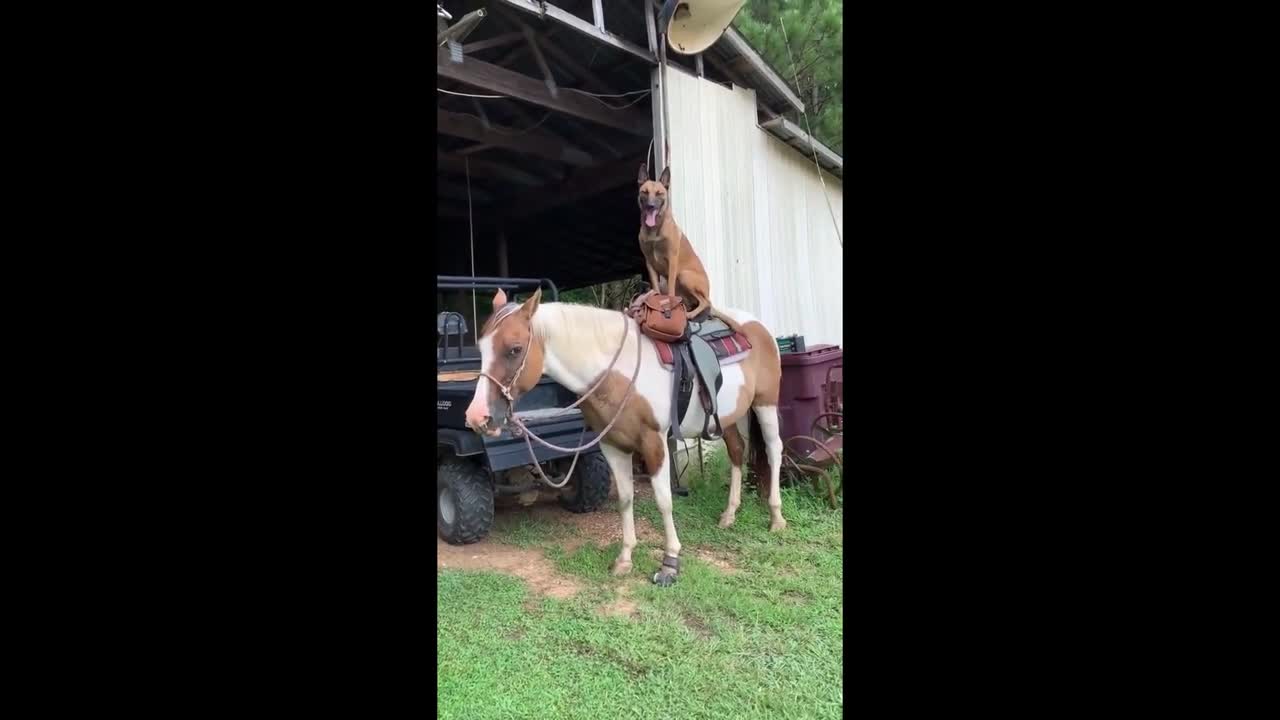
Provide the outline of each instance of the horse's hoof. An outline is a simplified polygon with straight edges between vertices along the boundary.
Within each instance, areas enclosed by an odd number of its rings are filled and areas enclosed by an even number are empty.
[[[677,571],[665,567],[656,572],[653,578],[653,583],[661,587],[668,587],[674,584],[677,578]]]
[[[632,562],[615,561],[610,572],[614,576],[622,576],[628,574],[632,569]]]
[[[730,515],[726,513],[721,516],[719,523],[719,528],[727,528],[733,525],[736,520],[736,515]]]
[[[784,520],[780,520],[775,522],[771,522],[770,528],[770,532],[779,532],[784,531],[787,527],[787,522]]]

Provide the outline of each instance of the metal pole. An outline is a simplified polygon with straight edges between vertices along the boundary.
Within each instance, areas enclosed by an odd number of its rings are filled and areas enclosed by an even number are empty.
[[[667,64],[667,37],[664,28],[660,28],[662,32],[660,38],[660,62],[662,99],[661,97],[663,128],[663,157],[662,170],[670,167],[669,130],[670,126],[669,117],[669,108],[667,87],[668,83]],[[655,173],[660,173],[661,169],[655,169]]]

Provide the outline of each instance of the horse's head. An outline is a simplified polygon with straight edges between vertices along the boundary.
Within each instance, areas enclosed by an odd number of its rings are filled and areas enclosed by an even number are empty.
[[[668,206],[670,182],[670,167],[664,169],[658,181],[649,180],[647,163],[641,165],[638,177],[639,190],[638,195],[638,204],[640,209],[642,226],[649,228],[655,228],[660,226]]]
[[[501,432],[500,428],[507,420],[509,393],[511,409],[520,397],[536,385],[543,371],[543,345],[532,333],[532,320],[540,302],[541,290],[539,289],[521,305],[508,303],[504,291],[498,290],[493,301],[494,312],[485,323],[479,342],[481,357],[481,375],[477,380],[476,391],[465,415],[467,425],[476,432],[496,436]]]

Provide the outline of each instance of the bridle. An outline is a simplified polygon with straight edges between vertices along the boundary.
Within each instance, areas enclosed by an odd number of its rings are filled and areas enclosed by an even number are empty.
[[[520,364],[509,383],[504,384],[482,369],[479,374],[492,382],[500,389],[514,415],[514,401],[511,394],[511,389],[515,385],[525,368],[530,353],[527,347]],[[494,331],[506,319],[520,309],[521,305],[514,303],[508,303],[498,311],[493,322]]]
[[[552,444],[533,433],[517,415],[511,389],[516,385],[526,366],[530,351],[526,348],[520,364],[509,383],[503,383],[482,369],[479,374],[495,384],[508,404],[507,423],[514,426],[524,438],[532,461],[532,465],[540,480],[554,489],[563,488],[571,478],[580,454],[600,443],[613,427],[621,416],[622,412],[634,391],[641,365],[642,349],[638,323],[636,329],[636,368],[614,416],[593,441],[574,448],[567,448]],[[531,439],[550,449],[565,453],[574,452],[574,458],[563,481],[557,486],[542,471],[533,449]],[[623,337],[609,365],[596,382],[578,400],[551,417],[563,415],[582,404],[601,386],[615,365],[625,345],[630,324],[626,313],[622,313],[624,324]],[[500,324],[522,307],[515,303],[507,303],[495,316],[491,332],[495,332]],[[579,442],[584,438],[587,430],[585,423]]]

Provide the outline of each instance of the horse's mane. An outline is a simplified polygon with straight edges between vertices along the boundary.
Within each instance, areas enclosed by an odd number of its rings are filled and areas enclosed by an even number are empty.
[[[611,352],[616,349],[623,336],[622,312],[573,303],[552,302],[541,304],[535,314],[533,326],[535,333],[544,340],[552,336],[566,336],[570,333],[575,343],[593,343],[598,349]]]

